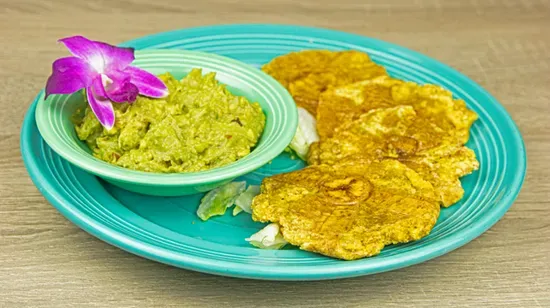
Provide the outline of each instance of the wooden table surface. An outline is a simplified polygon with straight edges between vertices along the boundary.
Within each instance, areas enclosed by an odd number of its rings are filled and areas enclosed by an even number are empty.
[[[0,0],[0,122],[3,128],[0,133],[0,307],[214,307],[220,305],[235,307],[277,306],[330,307],[384,307],[550,307],[550,114],[550,0],[470,0],[391,0],[387,1],[317,0],[202,0],[198,1],[104,0]],[[320,282],[271,282],[224,278],[174,268],[137,257],[100,241],[74,226],[49,205],[31,182],[22,163],[19,150],[19,132],[24,114],[35,95],[44,85],[52,60],[68,54],[56,41],[60,37],[78,34],[114,43],[161,31],[217,23],[240,23],[244,22],[292,23],[332,28],[379,38],[414,49],[457,68],[487,89],[505,106],[519,126],[525,140],[528,153],[528,170],[525,185],[518,199],[501,221],[479,238],[459,249],[429,262],[400,270],[366,277]]]

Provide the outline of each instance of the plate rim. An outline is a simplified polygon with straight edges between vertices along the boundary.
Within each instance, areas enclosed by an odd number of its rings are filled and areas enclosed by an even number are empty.
[[[35,159],[28,149],[31,136],[34,117],[34,110],[40,94],[35,99],[26,115],[22,126],[20,143],[23,160],[33,182],[50,203],[68,219],[87,232],[110,244],[137,255],[163,263],[187,269],[218,275],[246,278],[276,280],[317,280],[353,277],[383,272],[421,263],[447,253],[466,244],[481,235],[501,219],[517,198],[525,180],[527,159],[524,142],[518,127],[504,107],[492,95],[471,79],[453,68],[434,59],[404,47],[377,39],[356,34],[321,28],[289,25],[267,24],[226,24],[187,28],[157,33],[126,42],[121,45],[130,45],[141,41],[187,31],[210,31],[226,27],[250,27],[258,29],[283,28],[320,34],[336,34],[363,40],[367,39],[388,46],[422,60],[434,63],[455,75],[484,95],[500,113],[513,134],[512,138],[519,147],[510,150],[515,151],[519,163],[516,167],[514,181],[511,185],[511,193],[506,195],[498,202],[499,206],[488,215],[475,222],[474,227],[466,229],[458,235],[453,233],[447,238],[437,240],[441,243],[435,250],[432,246],[427,253],[422,249],[407,252],[404,256],[397,255],[374,268],[371,264],[364,264],[344,261],[340,263],[299,270],[295,268],[290,269],[285,267],[281,270],[248,264],[237,264],[230,262],[231,266],[218,262],[209,262],[201,257],[189,256],[175,260],[170,257],[171,251],[139,241],[94,221],[75,208],[46,181],[40,172]]]

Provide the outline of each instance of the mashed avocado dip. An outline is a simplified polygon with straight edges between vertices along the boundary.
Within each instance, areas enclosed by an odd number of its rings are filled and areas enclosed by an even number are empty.
[[[131,169],[152,172],[195,172],[223,166],[246,156],[257,143],[265,126],[265,117],[258,103],[251,103],[245,98],[232,95],[224,85],[218,83],[213,72],[203,76],[201,69],[195,69],[179,82],[169,73],[158,76],[165,82],[170,94],[165,99],[155,99],[139,96],[133,104],[114,104],[116,119],[114,127],[109,131],[103,128],[89,107],[84,111],[84,116],[76,123],[75,128],[79,138],[87,143],[95,157],[115,165]]]

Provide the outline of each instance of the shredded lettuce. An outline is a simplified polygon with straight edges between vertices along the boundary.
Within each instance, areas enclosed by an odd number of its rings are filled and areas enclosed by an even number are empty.
[[[244,211],[252,215],[252,211],[251,207],[252,203],[253,200],[256,195],[260,194],[260,186],[256,185],[250,185],[246,190],[246,191],[239,195],[235,202],[235,208],[233,212],[234,215],[236,215],[242,211]],[[241,210],[236,210],[239,209]]]
[[[232,182],[214,189],[209,192],[201,199],[201,203],[197,210],[197,214],[204,222],[213,216],[222,215],[225,213],[226,209],[232,206],[239,195],[245,190],[246,182],[242,181],[243,182]]]
[[[297,130],[294,137],[289,146],[302,160],[306,160],[310,145],[315,142],[319,140],[319,137],[316,128],[316,121],[315,117],[306,110],[298,106],[298,111],[299,121]]]
[[[232,215],[235,216],[242,212],[243,211],[242,208],[241,208],[237,206],[236,205],[233,209]]]
[[[289,243],[284,239],[280,231],[279,225],[276,223],[271,223],[258,232],[249,237],[244,240],[248,241],[252,245],[258,248],[263,249],[274,249],[272,250],[280,249]]]

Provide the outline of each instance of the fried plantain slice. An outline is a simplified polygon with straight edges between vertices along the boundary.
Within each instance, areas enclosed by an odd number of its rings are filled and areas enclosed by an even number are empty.
[[[351,166],[334,167],[326,165],[311,166],[301,170],[268,178],[263,181],[260,195],[254,199],[252,207],[254,220],[265,222],[275,222],[280,225],[282,235],[288,242],[305,250],[320,253],[328,256],[349,260],[376,255],[387,245],[417,240],[429,234],[439,215],[440,208],[431,184],[423,179],[413,170],[394,160],[382,160],[384,161],[371,163],[367,169],[355,169]]]
[[[293,52],[276,58],[262,67],[263,71],[269,74],[281,83],[290,92],[298,106],[304,108],[314,115],[316,115],[319,96],[323,91],[335,86],[340,86],[367,79],[387,75],[385,68],[373,62],[366,53],[353,50],[345,51],[311,50]]]
[[[335,88],[325,91],[320,97],[320,101],[317,110],[317,127],[320,138],[330,137],[339,130],[342,124],[358,119],[363,114],[374,109],[394,107],[402,105],[412,106],[419,116],[425,119],[445,132],[454,134],[459,137],[462,144],[466,143],[469,137],[469,129],[477,118],[477,114],[468,108],[463,100],[453,99],[452,93],[438,86],[432,85],[421,85],[411,82],[406,82],[386,76],[383,76]]]

